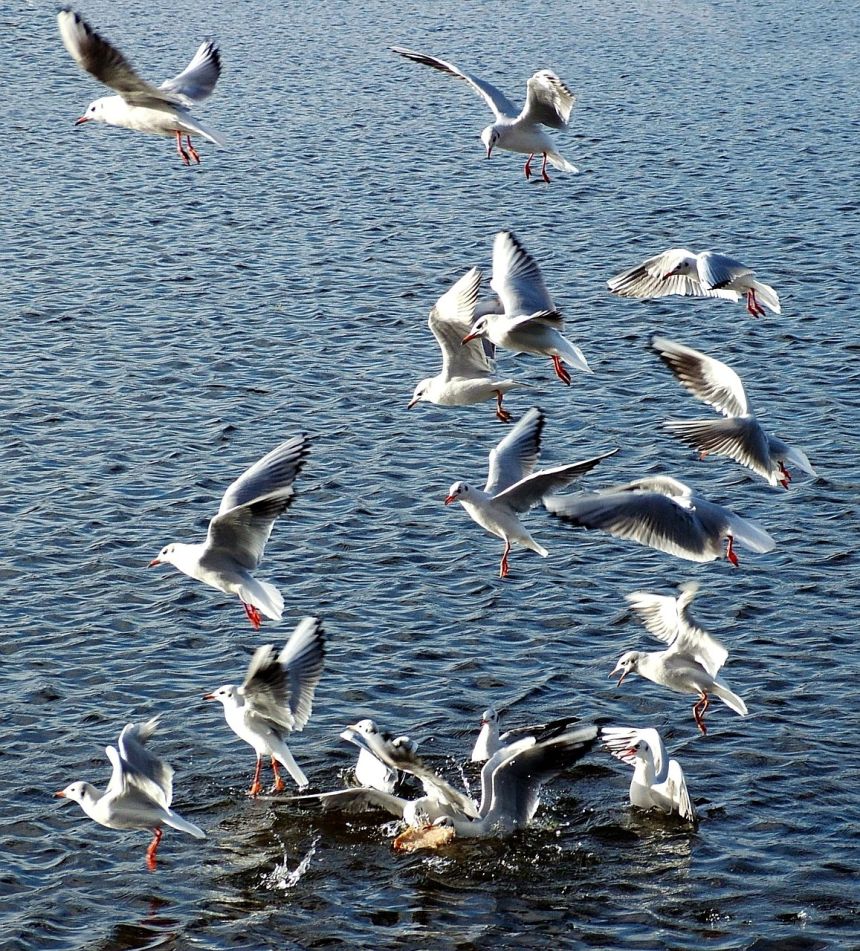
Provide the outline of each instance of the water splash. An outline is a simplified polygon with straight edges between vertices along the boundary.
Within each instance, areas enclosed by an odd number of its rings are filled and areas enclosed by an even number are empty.
[[[293,871],[289,869],[287,855],[283,863],[278,865],[269,873],[262,876],[262,880],[265,887],[275,890],[287,890],[295,887],[305,874],[310,866],[311,861],[316,852],[321,837],[317,835],[314,839],[309,849]]]

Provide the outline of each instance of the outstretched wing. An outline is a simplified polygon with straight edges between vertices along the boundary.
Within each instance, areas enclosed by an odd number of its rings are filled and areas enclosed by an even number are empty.
[[[290,506],[294,495],[293,483],[303,464],[309,448],[309,441],[303,433],[284,442],[248,469],[227,488],[218,513],[210,522],[208,536],[209,545],[214,549],[222,549],[249,570],[255,569],[260,563],[275,520]]]
[[[465,81],[482,97],[493,112],[497,120],[505,117],[514,118],[517,114],[517,108],[505,97],[503,93],[491,84],[473,75],[462,70],[450,63],[434,57],[399,47],[390,47],[392,51],[414,62],[429,66],[448,75]]]
[[[495,496],[495,500],[507,502],[516,512],[524,513],[547,496],[551,495],[570,484],[580,476],[590,471],[604,459],[616,453],[617,448],[598,456],[576,463],[544,470],[527,477]]]
[[[490,453],[488,477],[484,492],[495,496],[532,474],[539,458],[541,437],[546,417],[541,409],[532,407]]]
[[[182,102],[177,94],[166,89],[159,89],[139,77],[133,68],[121,52],[92,28],[81,16],[69,7],[64,7],[58,14],[58,24],[60,35],[67,50],[79,66],[116,92],[129,104],[162,110],[174,108]]]
[[[700,282],[705,289],[710,290],[719,289],[735,281],[737,278],[753,274],[752,270],[747,266],[736,260],[720,253],[707,251],[701,253],[698,257],[698,270]]]
[[[718,297],[738,301],[741,295],[735,291],[705,288],[697,275],[669,274],[684,257],[695,257],[687,249],[673,248],[654,256],[639,264],[622,272],[609,280],[607,284],[610,291],[620,296],[641,299],[676,295],[702,297]]]
[[[485,377],[493,368],[493,363],[486,355],[482,339],[475,339],[463,344],[463,340],[471,331],[476,303],[482,277],[480,270],[473,267],[450,288],[436,303],[429,315],[428,324],[441,349],[443,358],[443,371],[447,377]]]
[[[655,334],[651,339],[651,346],[684,387],[698,399],[713,407],[725,416],[742,416],[749,412],[747,399],[740,377],[727,365],[694,349]]]
[[[158,728],[159,718],[155,717],[142,724],[127,724],[121,732],[118,742],[123,782],[126,788],[132,787],[143,793],[165,808],[169,808],[172,801],[172,782],[174,771],[170,765],[147,750],[144,746]]]
[[[511,231],[498,232],[494,240],[493,250],[491,287],[499,295],[506,317],[510,319],[539,312],[553,312],[555,308],[536,261]]]
[[[574,95],[563,81],[551,70],[539,70],[527,81],[527,96],[526,103],[519,118],[529,122],[538,123],[555,128],[564,128],[568,124],[571,111],[576,100]]]
[[[187,105],[205,100],[213,91],[221,71],[220,51],[212,41],[203,42],[186,68],[178,75],[165,81],[160,88],[181,98]]]

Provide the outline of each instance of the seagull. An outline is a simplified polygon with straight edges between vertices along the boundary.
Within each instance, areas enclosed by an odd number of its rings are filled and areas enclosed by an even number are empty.
[[[411,828],[424,828],[428,823],[442,816],[455,815],[467,817],[478,817],[478,803],[452,787],[417,755],[415,742],[404,736],[392,738],[387,732],[381,731],[372,719],[363,719],[341,733],[341,738],[348,740],[395,772],[402,771],[417,776],[423,785],[423,796],[413,799],[395,795],[390,791],[368,786],[350,788],[280,800],[284,802],[316,801],[320,803],[324,811],[336,810],[348,813],[359,813],[379,808],[402,820]]]
[[[229,594],[237,594],[253,627],[259,630],[263,615],[273,620],[281,620],[284,602],[280,592],[272,585],[254,578],[252,572],[259,566],[275,520],[286,511],[294,497],[293,483],[303,465],[309,446],[307,436],[303,432],[282,443],[248,469],[227,488],[217,513],[210,522],[206,542],[193,544],[175,543],[167,545],[148,565],[171,564],[186,575]]]
[[[631,804],[642,809],[657,809],[667,814],[675,814],[692,823],[697,823],[697,815],[689,796],[683,771],[677,760],[670,759],[659,732],[654,728],[640,729],[617,727],[605,727],[600,730],[600,738],[610,753],[618,759],[635,768],[629,794]]]
[[[278,762],[287,769],[299,787],[307,786],[308,781],[285,743],[286,733],[302,731],[311,714],[314,693],[322,674],[325,651],[325,638],[321,622],[315,618],[304,618],[297,626],[277,657],[272,644],[258,647],[251,660],[243,683],[239,687],[229,684],[203,696],[204,700],[219,701],[223,704],[225,719],[234,733],[254,748],[257,753],[255,775],[248,795],[255,797],[263,790],[260,781],[263,757],[270,756],[275,780],[273,791],[279,792],[286,787],[277,769]]]
[[[648,259],[641,264],[622,272],[606,283],[610,291],[620,296],[634,298],[656,298],[671,295],[702,297],[717,297],[737,302],[745,295],[748,311],[753,317],[766,315],[763,305],[778,314],[782,313],[778,296],[773,288],[754,279],[754,272],[747,266],[728,256],[715,252],[707,251],[696,254],[681,248],[673,248]]]
[[[562,171],[575,173],[579,170],[557,152],[551,138],[539,127],[543,125],[558,129],[566,129],[576,97],[561,79],[551,70],[539,70],[528,80],[526,104],[520,112],[497,88],[443,60],[399,47],[391,47],[392,51],[412,61],[429,66],[455,78],[464,80],[483,98],[494,114],[496,121],[482,131],[481,138],[489,159],[495,147],[529,155],[524,167],[525,178],[529,179],[532,173],[531,162],[535,154],[541,153],[543,157],[541,176],[545,183],[550,181],[546,168],[548,162]]]
[[[59,33],[67,50],[78,65],[119,94],[100,98],[91,103],[75,125],[93,121],[168,137],[175,136],[177,151],[186,167],[193,161],[200,164],[200,156],[191,143],[190,133],[201,135],[221,147],[225,145],[220,136],[203,126],[190,112],[192,105],[207,99],[212,92],[222,70],[218,47],[210,41],[201,44],[188,66],[178,75],[155,87],[139,77],[122,53],[91,28],[81,16],[69,7],[64,7],[58,14]]]
[[[493,249],[493,272],[491,287],[499,297],[498,307],[490,303],[482,307],[482,314],[474,323],[470,332],[463,339],[463,344],[479,337],[487,339],[495,346],[518,353],[531,353],[550,357],[557,376],[566,385],[570,385],[571,378],[562,361],[583,372],[592,373],[581,349],[561,334],[564,324],[561,314],[556,310],[535,260],[512,232],[500,232],[495,237]]]
[[[540,742],[533,736],[523,738],[498,750],[483,766],[481,775],[482,795],[478,817],[445,816],[435,820],[426,838],[421,830],[404,835],[395,840],[394,847],[407,850],[444,845],[455,837],[470,838],[508,837],[531,822],[539,806],[541,789],[549,781],[583,757],[592,747],[597,736],[597,728],[593,725],[585,725]]]
[[[535,735],[537,740],[547,739],[560,733],[572,724],[579,721],[577,717],[566,717],[557,719],[544,724],[531,725],[513,728],[500,734],[499,727],[500,716],[496,708],[492,706],[483,711],[481,719],[481,728],[470,758],[473,763],[485,762],[496,752],[516,738],[526,735]]]
[[[440,298],[430,312],[428,324],[442,351],[443,365],[441,372],[435,376],[419,382],[406,409],[411,409],[418,403],[424,401],[439,405],[469,405],[495,398],[497,403],[496,416],[504,423],[510,422],[512,417],[502,406],[503,397],[510,389],[525,385],[513,380],[493,378],[493,362],[478,341],[464,346],[461,341],[471,330],[475,305],[482,278],[480,270],[473,267]]]
[[[813,476],[817,475],[805,453],[766,433],[749,409],[743,385],[738,375],[727,365],[698,351],[657,335],[651,337],[651,346],[689,392],[721,413],[725,418],[717,420],[666,421],[663,426],[682,441],[699,451],[703,460],[710,453],[727,456],[765,478],[771,486],[782,485],[787,491],[792,478],[786,462]]]
[[[201,840],[207,836],[200,828],[184,819],[170,808],[173,795],[173,767],[146,750],[146,743],[158,728],[160,718],[154,717],[143,724],[128,723],[123,729],[118,740],[119,751],[113,746],[106,747],[105,751],[112,766],[112,773],[106,789],[102,793],[88,782],[76,781],[53,795],[77,802],[88,816],[101,825],[114,830],[153,830],[154,838],[146,851],[147,863],[150,870],[155,870],[157,849],[163,835],[161,825],[167,825]]]
[[[638,591],[631,594],[626,598],[651,634],[669,645],[665,651],[647,653],[632,651],[624,653],[609,676],[620,674],[618,686],[631,671],[677,692],[698,694],[699,698],[693,708],[695,723],[704,736],[707,732],[703,717],[710,704],[709,695],[714,695],[742,717],[747,715],[747,706],[717,675],[729,655],[724,645],[696,625],[689,615],[689,607],[698,590],[698,583],[687,583],[680,586],[678,597],[664,596]]]
[[[722,555],[722,539],[728,540],[725,556],[734,567],[740,566],[734,546],[740,544],[756,552],[770,552],[775,546],[775,540],[756,524],[737,515],[729,509],[709,501],[679,480],[666,476],[653,476],[599,492],[548,498],[544,504],[549,511],[571,524],[589,529],[599,529],[684,559],[699,562],[713,561]]]
[[[453,483],[445,500],[445,506],[459,500],[472,519],[488,531],[504,540],[505,546],[500,566],[500,578],[509,574],[508,558],[513,542],[547,557],[548,551],[535,541],[520,522],[520,516],[547,496],[567,485],[616,451],[611,451],[579,463],[533,472],[539,458],[541,437],[545,419],[543,411],[532,407],[490,453],[488,479],[483,491],[461,481]]]

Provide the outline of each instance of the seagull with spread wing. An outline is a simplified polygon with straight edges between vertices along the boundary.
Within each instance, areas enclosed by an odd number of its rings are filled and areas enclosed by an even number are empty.
[[[725,298],[736,302],[745,297],[748,311],[752,316],[765,316],[764,305],[777,314],[781,313],[778,295],[772,287],[755,280],[754,273],[749,267],[728,256],[712,251],[694,253],[682,248],[673,248],[646,260],[609,280],[607,284],[610,291],[620,296],[634,298],[655,298],[672,295]]]
[[[564,323],[561,313],[555,308],[536,261],[512,232],[499,232],[494,239],[491,287],[499,297],[498,303],[490,302],[482,306],[482,313],[463,340],[464,346],[476,338],[483,338],[495,346],[517,353],[529,353],[550,357],[556,374],[565,385],[570,385],[571,377],[563,363],[583,372],[592,373],[582,351],[562,334]]]
[[[804,452],[767,433],[750,411],[741,378],[729,366],[696,350],[655,334],[651,339],[651,346],[680,382],[692,395],[716,409],[724,418],[720,419],[668,421],[663,424],[665,428],[683,442],[699,451],[703,460],[709,453],[729,457],[766,479],[771,486],[779,484],[787,490],[792,479],[787,463],[812,476],[817,475]]]
[[[482,276],[479,269],[473,267],[451,287],[436,303],[430,312],[428,324],[442,351],[443,365],[440,373],[417,384],[407,410],[424,401],[439,405],[470,405],[490,399],[496,398],[496,416],[503,422],[510,422],[512,417],[502,406],[503,394],[516,387],[525,385],[510,379],[497,379],[493,378],[494,362],[486,352],[483,340],[463,345],[463,338],[471,332],[475,306]]]
[[[275,521],[290,505],[294,497],[293,483],[302,467],[310,443],[303,433],[282,443],[252,466],[230,485],[223,496],[218,512],[210,522],[206,541],[194,544],[174,543],[165,546],[149,565],[171,564],[186,575],[226,593],[238,595],[253,627],[259,630],[263,615],[273,620],[281,620],[284,603],[283,598],[275,585],[254,578],[253,573],[260,564]]]
[[[658,652],[629,651],[622,655],[609,677],[619,674],[618,686],[622,683],[628,674],[634,673],[676,692],[698,694],[699,698],[692,709],[696,725],[704,736],[707,732],[703,717],[710,704],[710,695],[715,696],[741,716],[747,716],[747,705],[717,675],[729,656],[725,646],[698,626],[689,615],[689,607],[699,588],[698,583],[690,582],[679,586],[679,596],[664,596],[638,591],[626,596],[634,611],[653,636],[669,645],[666,650]]]
[[[263,757],[270,756],[275,780],[273,791],[281,791],[286,787],[278,771],[278,763],[287,769],[299,787],[306,786],[309,782],[284,741],[288,733],[301,731],[311,715],[314,693],[323,671],[325,651],[325,637],[321,622],[315,618],[305,618],[298,624],[281,652],[276,655],[273,645],[263,645],[256,650],[250,662],[244,681],[239,688],[229,683],[206,695],[202,699],[222,702],[226,721],[234,733],[254,748],[257,755],[254,779],[248,795],[256,796],[263,790],[260,781]]]
[[[549,551],[536,542],[520,522],[520,516],[550,495],[566,486],[618,450],[613,450],[582,462],[533,472],[538,461],[545,414],[538,408],[531,408],[508,434],[490,453],[488,479],[483,490],[460,481],[451,485],[444,505],[460,502],[472,519],[492,534],[504,539],[505,547],[500,566],[500,578],[509,574],[508,558],[512,544],[518,544],[546,557]]]
[[[542,180],[548,183],[550,179],[546,171],[547,162],[565,172],[578,172],[577,168],[559,154],[551,138],[539,127],[543,125],[557,129],[566,129],[576,97],[561,79],[551,70],[539,70],[527,82],[526,105],[520,110],[499,90],[489,83],[443,60],[400,47],[391,47],[392,51],[414,62],[429,66],[443,73],[466,82],[483,98],[494,114],[495,122],[482,131],[481,136],[488,159],[495,148],[529,155],[524,167],[525,178],[529,179],[532,173],[531,162],[535,154],[543,154],[541,174]]]
[[[156,87],[140,78],[121,52],[96,32],[78,13],[67,7],[58,12],[58,26],[64,45],[78,65],[119,94],[100,98],[92,102],[75,125],[93,121],[167,137],[175,136],[177,152],[186,166],[193,161],[199,164],[201,158],[191,142],[190,134],[201,135],[222,148],[225,142],[218,135],[201,124],[190,112],[192,106],[207,99],[213,91],[221,70],[220,53],[213,42],[202,43],[188,65],[180,74]]]
[[[740,544],[753,551],[765,554],[775,547],[775,540],[758,525],[735,514],[732,510],[710,501],[679,480],[666,476],[650,476],[624,485],[595,492],[547,498],[544,504],[548,511],[570,524],[588,529],[597,529],[684,559],[699,562],[709,562],[723,556],[722,541],[726,540],[725,558],[735,567],[740,566],[734,544]]]
[[[146,852],[148,868],[156,869],[156,853],[163,835],[162,826],[167,825],[202,840],[206,833],[171,809],[173,794],[173,767],[147,750],[145,745],[158,728],[159,718],[155,717],[142,724],[126,724],[119,737],[118,748],[107,746],[105,751],[112,765],[112,775],[103,793],[86,781],[76,781],[53,795],[77,802],[88,816],[102,826],[116,830],[153,830],[154,837]]]
[[[670,758],[658,730],[651,728],[640,729],[620,727],[605,727],[600,730],[600,738],[608,751],[616,758],[635,768],[629,791],[630,803],[638,808],[649,810],[655,809],[669,815],[673,814],[694,824],[698,821],[696,812],[689,795],[683,771],[677,760]]]

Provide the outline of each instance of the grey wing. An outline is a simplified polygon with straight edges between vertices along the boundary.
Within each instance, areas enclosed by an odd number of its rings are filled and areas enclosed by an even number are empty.
[[[169,808],[172,801],[172,783],[174,771],[170,765],[147,750],[144,745],[156,731],[159,723],[159,718],[155,717],[143,724],[127,724],[121,732],[118,743],[124,784],[126,788],[133,787],[139,790],[165,808]]]
[[[680,382],[691,394],[726,416],[742,416],[749,412],[748,403],[741,379],[729,366],[694,349],[655,334],[651,339],[651,346]]]
[[[625,763],[635,766],[637,756],[629,751],[639,742],[641,731],[635,728],[619,727],[602,727],[599,734],[600,739],[607,751],[616,758]]]
[[[499,295],[506,317],[511,318],[533,314],[540,311],[554,311],[554,305],[536,261],[512,232],[504,231],[497,234],[494,240],[493,250],[491,287]]]
[[[736,301],[741,297],[736,291],[705,288],[696,275],[671,275],[667,274],[679,263],[680,258],[693,255],[685,249],[671,249],[654,256],[639,264],[622,272],[606,282],[610,291],[620,296],[641,299],[662,297],[672,295],[703,297],[719,297]]]
[[[187,67],[179,75],[165,81],[160,88],[179,97],[188,104],[203,101],[211,95],[221,72],[220,52],[214,42],[208,41],[201,44]]]
[[[223,550],[248,570],[254,570],[260,563],[275,520],[289,507],[294,496],[293,481],[301,469],[309,447],[309,441],[304,433],[283,443],[252,466],[228,487],[222,500],[218,513],[209,523],[208,540],[210,548]]]
[[[657,492],[617,490],[585,495],[549,497],[544,501],[547,510],[572,524],[591,529],[600,529],[621,538],[627,539],[688,560],[700,562],[712,561],[721,554],[721,534],[705,530],[696,512],[673,498]]]
[[[384,809],[396,817],[401,818],[408,801],[388,793],[367,787],[357,787],[318,794],[277,798],[277,802],[289,802],[316,801],[320,803],[324,811],[336,810],[351,814],[360,813],[376,808]]]
[[[491,84],[474,76],[443,60],[407,49],[398,47],[390,47],[392,51],[414,62],[429,66],[451,76],[465,81],[482,97],[498,119],[505,117],[514,118],[517,114],[517,108],[505,97],[503,93]]]
[[[752,275],[752,270],[741,262],[722,254],[708,251],[701,253],[698,257],[698,270],[700,282],[705,289],[710,290],[719,289],[745,275]]]
[[[290,731],[300,731],[306,723],[311,713],[314,692],[322,674],[325,649],[325,638],[320,621],[314,618],[305,618],[297,626],[279,655],[275,655],[272,645],[263,645],[256,650],[250,662],[241,690],[252,713]]]
[[[589,724],[567,732],[555,738],[538,743],[534,742],[534,738],[528,738],[504,749],[500,753],[513,750],[513,755],[504,756],[492,772],[492,801],[485,815],[488,819],[506,817],[520,826],[527,825],[537,810],[542,786],[564,769],[570,767],[591,749],[597,737],[597,727]]]
[[[326,648],[326,640],[321,620],[310,617],[302,620],[297,626],[278,658],[289,684],[289,706],[294,719],[293,730],[301,731],[311,715],[314,693],[322,674]]]
[[[543,410],[533,406],[520,420],[507,435],[490,453],[488,479],[484,491],[491,495],[497,495],[531,474],[539,460],[541,437],[545,421]]]
[[[463,339],[470,333],[474,317],[474,312],[482,277],[480,269],[472,268],[451,287],[436,303],[429,315],[428,324],[442,351],[444,373],[450,377],[484,377],[493,370],[492,360],[488,358],[483,345],[483,338],[472,340],[463,345]]]
[[[496,495],[494,499],[507,502],[516,512],[525,512],[545,498],[570,484],[582,475],[590,471],[604,459],[616,453],[617,448],[598,456],[573,464],[542,470],[523,479]]]
[[[779,471],[772,461],[768,436],[754,417],[746,416],[700,420],[671,420],[663,422],[663,428],[684,443],[702,453],[726,456],[764,477],[772,484],[776,484],[776,475]]]
[[[624,596],[646,628],[653,636],[670,645],[677,637],[682,623],[678,597],[659,595],[643,591],[636,591]],[[688,601],[692,599],[698,586],[692,582],[691,589],[687,594]]]
[[[67,50],[79,66],[116,92],[129,104],[157,109],[170,109],[181,103],[177,96],[166,90],[160,90],[139,77],[122,53],[93,29],[81,16],[67,6],[58,13],[58,24],[60,35]]]
[[[519,118],[528,122],[543,124],[555,128],[564,128],[568,124],[571,111],[576,100],[574,95],[563,81],[554,73],[548,70],[542,70],[535,73],[527,82],[527,100]]]

